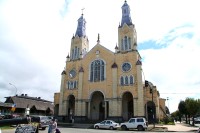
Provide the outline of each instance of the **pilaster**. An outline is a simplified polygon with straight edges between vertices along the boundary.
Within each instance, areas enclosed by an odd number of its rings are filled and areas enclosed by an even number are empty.
[[[113,95],[112,93],[113,97],[113,98],[117,98],[117,68],[112,68],[112,89],[113,93],[112,91]]]
[[[59,114],[60,116],[65,115],[64,110],[67,108],[64,108],[64,98],[63,100],[64,95],[65,81],[66,72],[64,70],[62,73],[61,82],[60,91],[59,104]]]
[[[138,91],[138,97],[137,101],[138,107],[137,105],[138,109],[138,114],[137,112],[138,116],[145,116],[144,111],[144,93],[142,79],[142,72],[141,65],[136,65],[137,73],[137,84],[138,88],[137,93]]]

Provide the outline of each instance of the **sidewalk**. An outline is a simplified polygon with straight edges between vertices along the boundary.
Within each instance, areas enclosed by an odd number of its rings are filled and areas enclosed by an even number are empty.
[[[152,131],[157,132],[155,131],[164,132],[194,132],[198,130],[200,128],[198,127],[194,127],[188,124],[182,123],[175,123],[175,125],[155,125],[155,128],[153,128],[153,125],[149,125],[148,130],[148,131]]]
[[[194,127],[188,124],[182,123],[175,123],[175,125],[162,125],[156,124],[154,128],[153,125],[149,125],[147,129],[147,131],[154,132],[194,132],[198,130],[200,128],[197,126]],[[59,121],[58,126],[72,128],[78,128],[89,129],[93,129],[93,125],[95,124],[88,124],[84,123],[86,124],[80,123],[64,123],[60,122]]]

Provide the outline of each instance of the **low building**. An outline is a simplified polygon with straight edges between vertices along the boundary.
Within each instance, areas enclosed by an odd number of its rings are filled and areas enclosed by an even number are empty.
[[[28,109],[30,113],[30,115],[53,115],[54,113],[54,106],[53,102],[42,99],[40,98],[42,97],[31,97],[26,94],[22,94],[20,95],[4,97],[6,98],[6,101],[4,103],[0,103],[0,108],[1,114],[10,114],[10,113],[14,114],[25,115],[25,113],[27,110]]]

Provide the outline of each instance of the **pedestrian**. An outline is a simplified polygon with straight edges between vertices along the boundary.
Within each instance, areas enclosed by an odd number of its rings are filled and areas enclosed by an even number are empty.
[[[57,120],[53,118],[49,125],[48,133],[55,133],[57,128]]]
[[[200,133],[200,126],[199,129],[198,128],[197,133]]]
[[[31,117],[28,115],[26,115],[27,120],[28,124],[31,124]]]

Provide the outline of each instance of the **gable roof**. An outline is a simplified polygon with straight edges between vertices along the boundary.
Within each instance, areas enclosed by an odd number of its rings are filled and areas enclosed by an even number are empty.
[[[91,53],[93,53],[91,52],[95,50],[93,49],[96,49],[98,47],[103,49],[109,53],[112,54],[114,54],[114,52],[113,52],[107,48],[100,44],[97,44],[89,51],[88,52],[85,56],[85,57]]]
[[[41,97],[35,98],[36,97],[22,96],[14,96],[12,97],[6,97],[7,99],[5,103],[11,103],[16,104],[16,108],[27,108],[27,107],[31,108],[35,106],[36,109],[38,110],[42,110],[44,111],[48,109],[49,108],[50,110],[54,110],[54,106],[52,102],[42,99],[39,98]]]

